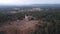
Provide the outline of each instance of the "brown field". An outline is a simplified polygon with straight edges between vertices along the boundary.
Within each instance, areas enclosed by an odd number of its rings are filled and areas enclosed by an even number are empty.
[[[26,20],[18,20],[20,21],[15,21],[9,22],[4,25],[0,27],[0,34],[31,34],[31,32],[34,32],[36,24],[38,24],[38,20],[24,21]],[[9,23],[9,24],[8,25],[8,23]]]

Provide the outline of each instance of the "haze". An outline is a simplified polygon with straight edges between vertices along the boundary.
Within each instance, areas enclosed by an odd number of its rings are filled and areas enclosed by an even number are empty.
[[[0,5],[23,5],[34,4],[60,4],[60,0],[0,0]]]

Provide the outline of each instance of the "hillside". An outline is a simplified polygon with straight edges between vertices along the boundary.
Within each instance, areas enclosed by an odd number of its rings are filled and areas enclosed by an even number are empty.
[[[37,21],[34,20],[34,21],[28,21],[28,22],[24,21],[21,22],[21,20],[23,20],[24,17],[26,13],[27,15],[31,15],[31,16],[36,18],[36,20],[38,20],[38,24],[35,26],[35,31],[34,32],[32,32],[33,34],[60,34],[60,27],[59,26],[60,26],[60,9],[59,8],[53,9],[52,8],[49,8],[49,9],[45,9],[41,11],[25,11],[25,12],[19,12],[19,13],[15,13],[15,14],[2,14],[2,13],[0,13],[0,24],[2,25],[0,27],[2,27],[5,24],[6,25],[6,23],[10,22],[13,23],[13,25],[17,25],[19,27],[20,24],[24,25],[25,24],[26,26],[32,26],[33,27],[34,24],[37,24],[35,22],[37,22]],[[25,29],[25,27],[21,28],[22,30]],[[16,20],[19,20],[19,22],[17,23]],[[15,26],[12,26],[12,27],[15,27]],[[31,30],[28,28],[28,30]],[[24,33],[26,30],[24,30]],[[3,22],[3,21],[5,21]],[[10,24],[10,25],[12,25]],[[15,22],[16,22],[16,23]],[[20,23],[21,22],[21,23]],[[23,22],[23,23],[22,22]],[[26,23],[25,23],[26,22]],[[14,23],[15,23],[15,24]],[[20,23],[20,24],[19,24]],[[18,25],[17,25],[18,24]],[[8,28],[9,29],[9,28]],[[14,28],[13,28],[14,29]],[[2,29],[1,29],[2,30]],[[29,31],[28,32],[29,32]],[[23,33],[23,32],[22,32]],[[31,34],[31,33],[30,34]]]
[[[10,24],[7,23],[1,27],[0,27],[0,34],[3,34],[4,33],[4,34],[30,34],[31,33],[31,30],[33,32],[35,31],[35,26],[36,26],[36,24],[38,24],[38,21],[37,20],[25,21],[25,20],[21,20],[21,21],[12,21],[12,22],[9,22]],[[28,32],[28,31],[30,31]],[[4,32],[5,32],[5,33]],[[30,33],[29,33],[30,32]]]

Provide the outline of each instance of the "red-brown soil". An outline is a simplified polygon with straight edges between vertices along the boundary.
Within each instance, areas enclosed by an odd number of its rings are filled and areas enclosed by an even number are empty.
[[[25,21],[26,20],[18,20],[20,21],[16,21],[8,22],[11,24],[8,24],[8,23],[4,25],[1,27],[0,28],[0,32],[3,31],[7,33],[5,34],[31,34],[29,33],[34,32],[36,24],[38,24],[38,20]]]

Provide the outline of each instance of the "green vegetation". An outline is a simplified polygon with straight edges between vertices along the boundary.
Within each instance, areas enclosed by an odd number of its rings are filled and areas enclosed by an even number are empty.
[[[29,11],[23,12],[12,14],[4,14],[0,13],[0,23],[3,23],[7,21],[13,21],[18,19],[21,20],[23,19],[25,14],[32,15],[34,17],[35,17],[40,20],[38,25],[36,27],[35,33],[34,31],[33,34],[60,34],[60,9],[47,9],[49,10],[44,9],[43,11],[31,11],[33,12]]]
[[[46,11],[43,11],[39,14],[40,16],[39,15],[40,19],[39,23],[36,27],[36,32],[35,30],[34,34],[60,34],[60,17],[59,19],[60,15],[60,9],[50,9]]]

